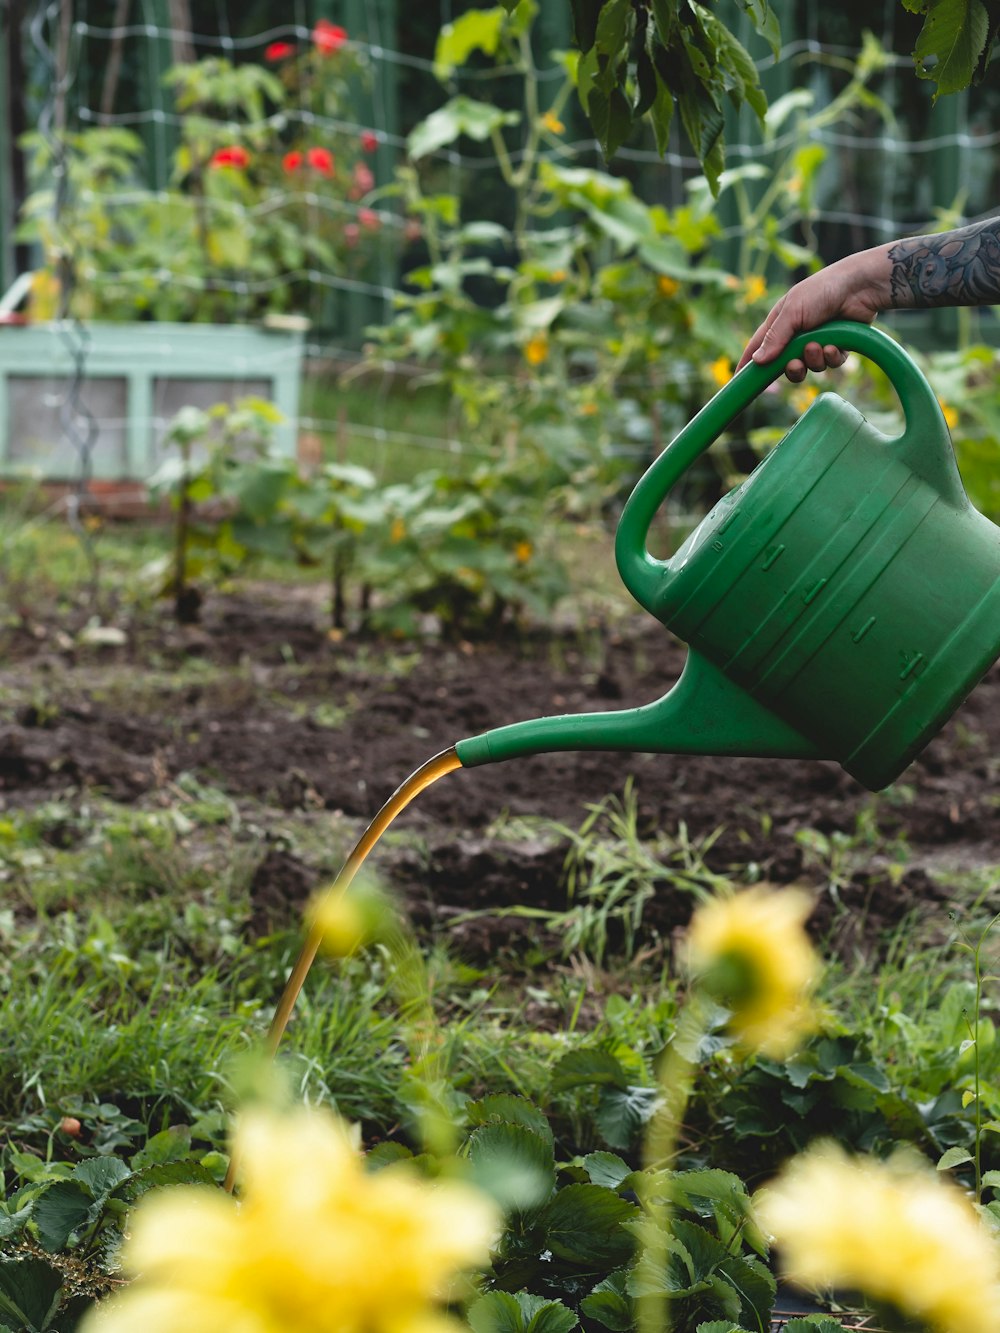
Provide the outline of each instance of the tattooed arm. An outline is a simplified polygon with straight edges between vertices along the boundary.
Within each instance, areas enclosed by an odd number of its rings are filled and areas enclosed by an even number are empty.
[[[794,334],[835,318],[846,318],[871,323],[881,310],[1000,303],[1000,216],[944,233],[898,240],[842,259],[795,285],[780,299],[750,339],[740,361],[741,368],[750,358],[762,365],[774,360]],[[801,359],[790,362],[785,373],[794,382],[801,382],[808,370],[819,371],[842,364],[846,355],[835,347],[809,343]]]

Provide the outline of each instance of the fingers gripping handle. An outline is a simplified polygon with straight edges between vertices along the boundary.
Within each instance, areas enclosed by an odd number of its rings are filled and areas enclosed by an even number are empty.
[[[616,535],[616,558],[621,578],[638,603],[654,613],[670,562],[652,558],[647,549],[648,530],[665,497],[696,459],[706,451],[738,414],[781,374],[790,361],[801,357],[806,344],[814,342],[860,352],[878,365],[888,376],[900,398],[906,422],[902,435],[893,443],[907,451],[909,463],[948,498],[965,497],[948,449],[944,458],[933,440],[949,438],[940,405],[922,373],[903,348],[878,329],[852,321],[831,321],[815,330],[797,335],[774,361],[762,366],[751,361],[701,409],[646,471],[624,507]],[[933,436],[929,449],[926,440]]]

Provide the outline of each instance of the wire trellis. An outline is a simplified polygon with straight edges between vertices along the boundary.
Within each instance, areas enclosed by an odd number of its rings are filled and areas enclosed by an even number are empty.
[[[214,25],[204,21],[189,29],[155,21],[165,11],[152,0],[134,0],[117,8],[127,21],[93,21],[82,2],[71,25],[63,24],[64,68],[56,70],[51,37],[67,7],[38,0],[30,32],[48,71],[47,118],[53,120],[54,108],[72,107],[72,130],[102,125],[136,129],[152,136],[152,165],[164,178],[168,142],[184,119],[170,103],[169,90],[150,73],[148,103],[109,108],[91,85],[90,65],[102,66],[94,52],[131,50],[136,66],[156,71],[155,44],[242,60],[259,59],[274,42],[310,43],[316,18],[309,0],[296,0],[291,12],[251,33],[232,32],[226,3],[216,0]],[[950,131],[910,137],[899,123],[871,127],[863,123],[822,131],[822,144],[850,163],[870,158],[879,164],[877,196],[860,204],[830,189],[811,217],[818,235],[826,226],[872,237],[872,243],[926,227],[931,220],[923,200],[900,198],[899,162],[929,162],[946,154],[977,154],[977,163],[986,162],[1000,141],[1000,130],[960,123]],[[349,366],[358,356],[357,340],[329,324],[330,302],[365,303],[372,322],[388,322],[404,286],[387,240],[374,266],[361,273],[340,273],[317,266],[289,268],[263,278],[248,274],[232,282],[230,293],[248,317],[260,299],[290,283],[308,287],[311,332],[305,346],[310,367]],[[407,127],[392,104],[392,72],[406,70],[437,88],[430,56],[400,49],[385,24],[382,4],[366,6],[367,32],[347,35],[345,48],[364,58],[373,76],[365,120],[318,115],[303,101],[282,111],[285,122],[307,126],[318,135],[373,135],[380,150],[404,157]],[[366,421],[303,416],[299,428],[321,434],[344,433],[370,440],[384,462],[387,449],[418,450],[476,455],[482,452],[450,415],[440,435],[390,427],[385,412],[394,367],[388,364],[370,386],[371,411]],[[826,62],[855,62],[860,48],[822,40],[822,21],[810,5],[806,33],[793,35],[777,56],[767,53],[757,61],[762,73],[798,85]],[[64,429],[80,455],[80,478],[87,477],[95,438],[80,389],[86,378],[86,335],[81,326],[67,322],[65,336],[73,342],[73,382],[64,406]],[[619,151],[620,168],[660,182],[657,189],[682,200],[685,181],[699,170],[696,159],[676,145],[662,158],[645,144],[632,144]],[[443,176],[449,190],[474,198],[482,180],[497,170],[491,159],[468,151],[460,141],[428,155],[427,168]],[[359,203],[290,189],[249,210],[250,223],[290,205],[302,205],[310,217],[349,216]],[[454,73],[438,100],[460,91],[490,99],[507,72],[474,63]],[[726,148],[731,163],[776,161],[795,144],[794,132],[783,132],[769,142],[730,140]],[[185,272],[136,268],[115,273],[114,282],[136,285],[168,282],[178,289],[197,286],[197,279]],[[588,136],[569,136],[553,151],[563,163],[599,164],[597,144]],[[892,102],[894,81],[913,81],[909,57],[888,52],[880,76],[879,92]],[[385,236],[398,235],[405,223],[392,200],[379,199],[372,209]],[[559,61],[548,55],[539,62],[538,79],[553,86],[565,76]],[[134,203],[135,192],[124,189],[106,196],[108,210]],[[721,228],[721,239],[740,240],[741,226],[730,222]],[[275,127],[274,116],[241,127],[247,132]],[[883,30],[891,32],[896,6],[884,4]],[[442,24],[455,17],[452,0],[440,0]],[[512,143],[509,156],[515,168],[524,159],[520,148]],[[95,284],[111,280],[98,274],[86,280]],[[73,288],[68,274],[63,300]],[[57,191],[57,209],[65,194]]]

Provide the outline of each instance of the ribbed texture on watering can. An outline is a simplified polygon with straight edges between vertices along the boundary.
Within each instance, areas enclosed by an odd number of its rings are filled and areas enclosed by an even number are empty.
[[[763,464],[713,511],[672,560],[658,616],[730,679],[874,790],[892,781],[983,675],[1000,647],[1000,531],[965,502],[957,506],[911,467],[898,448],[837,395],[825,395],[812,406]]]

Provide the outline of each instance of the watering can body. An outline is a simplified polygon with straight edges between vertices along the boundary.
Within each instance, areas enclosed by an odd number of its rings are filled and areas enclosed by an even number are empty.
[[[641,709],[519,722],[457,745],[463,765],[543,750],[591,748],[834,758],[863,785],[876,791],[893,781],[961,703],[1000,653],[1000,530],[972,507],[961,483],[940,404],[915,363],[887,335],[865,325],[838,322],[796,339],[775,364],[746,367],[709,403],[646,472],[624,509],[615,544],[620,573],[636,599],[692,650],[680,683],[662,699]],[[835,393],[821,395],[749,477],[721,500],[670,559],[656,559],[647,550],[649,528],[666,495],[685,470],[806,344],[813,340],[863,352],[885,370],[900,396],[906,423],[899,437],[887,437]]]

